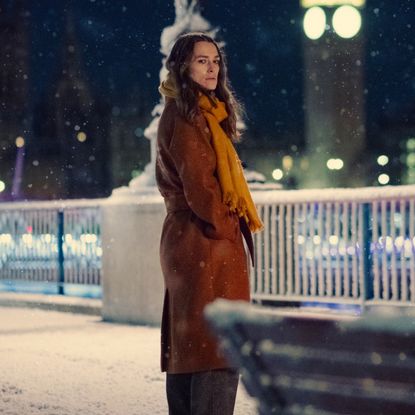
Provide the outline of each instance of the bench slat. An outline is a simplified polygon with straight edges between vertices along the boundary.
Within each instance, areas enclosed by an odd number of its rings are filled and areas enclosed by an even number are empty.
[[[249,313],[237,307],[228,311],[221,309],[219,314],[207,314],[211,323],[224,339],[223,346],[226,354],[233,364],[242,368],[242,379],[249,393],[258,399],[261,414],[304,415],[415,415],[415,323],[406,319],[390,322],[385,317],[385,327],[378,321],[374,327],[372,319],[366,326],[364,319],[357,320],[355,327],[353,321],[296,316],[281,316],[256,310],[251,305]]]

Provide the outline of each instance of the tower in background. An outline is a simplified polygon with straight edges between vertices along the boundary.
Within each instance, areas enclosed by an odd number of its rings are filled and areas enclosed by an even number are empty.
[[[366,184],[366,175],[364,171],[365,129],[364,86],[364,38],[361,12],[366,0],[300,0],[304,11],[304,29],[305,103],[305,127],[308,168],[301,185],[305,187],[354,187]]]

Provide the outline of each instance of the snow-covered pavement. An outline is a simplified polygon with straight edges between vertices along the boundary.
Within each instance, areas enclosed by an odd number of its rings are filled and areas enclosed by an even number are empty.
[[[159,370],[159,329],[147,327],[105,323],[100,317],[33,309],[0,307],[0,414],[9,415],[108,415],[139,415],[168,414],[164,390],[164,376]],[[239,385],[235,415],[256,415],[254,402]]]

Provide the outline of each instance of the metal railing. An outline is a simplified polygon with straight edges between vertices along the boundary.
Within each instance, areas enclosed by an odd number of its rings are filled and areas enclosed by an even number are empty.
[[[331,303],[415,305],[415,185],[390,188],[329,189],[270,192],[257,193],[255,199],[265,226],[265,232],[255,235],[256,266],[251,274],[252,298],[261,301],[314,301]]]
[[[255,192],[254,198],[265,225],[265,231],[255,235],[256,264],[251,273],[252,298],[257,301],[285,302],[290,301],[308,301],[362,305],[369,304],[386,304],[415,305],[415,186],[349,189],[332,189]],[[59,293],[71,286],[80,285],[101,288],[101,200],[75,201],[12,203],[0,203],[0,282],[9,281],[45,282],[58,288]]]
[[[101,225],[100,200],[74,200],[43,202],[32,202],[6,203],[0,204],[0,282],[17,283],[28,282],[47,283],[51,286],[55,286],[57,293],[63,294],[66,287],[78,285],[101,286]]]

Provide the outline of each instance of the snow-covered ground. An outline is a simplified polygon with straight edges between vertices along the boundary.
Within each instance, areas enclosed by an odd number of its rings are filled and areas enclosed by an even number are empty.
[[[102,322],[100,317],[33,309],[0,307],[0,414],[9,415],[140,415],[167,414],[167,408],[164,389],[164,376],[159,370],[159,328],[113,324]],[[238,392],[235,415],[256,415],[255,402],[248,396],[241,385]]]

